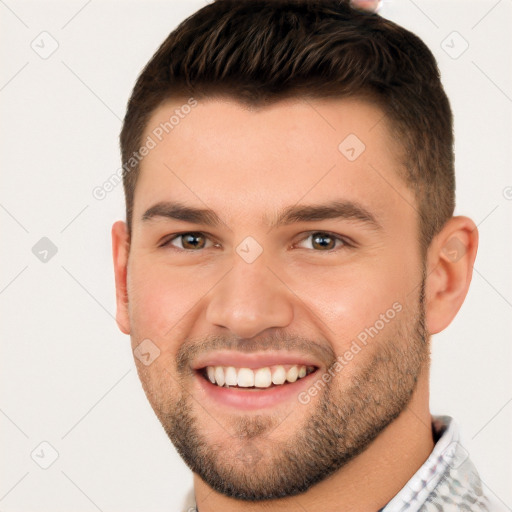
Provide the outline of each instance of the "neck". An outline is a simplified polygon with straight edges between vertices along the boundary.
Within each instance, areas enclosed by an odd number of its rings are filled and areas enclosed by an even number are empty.
[[[337,510],[341,512],[375,512],[386,505],[401,489],[426,460],[434,448],[428,399],[428,371],[420,376],[417,386],[409,404],[401,414],[373,441],[369,447],[337,472],[311,488],[301,495],[263,502],[246,502],[227,497],[212,489],[194,473],[194,490],[198,512],[212,512],[220,510],[224,512],[263,512],[268,511],[291,512],[301,508],[311,512],[327,510]]]

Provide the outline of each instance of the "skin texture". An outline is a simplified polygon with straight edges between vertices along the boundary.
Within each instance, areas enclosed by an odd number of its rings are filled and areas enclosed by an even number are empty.
[[[145,393],[168,435],[194,474],[194,489],[199,511],[272,510],[341,510],[374,511],[386,504],[405,484],[433,450],[428,397],[429,337],[445,328],[457,313],[468,291],[478,242],[477,228],[468,217],[452,217],[434,239],[423,262],[418,245],[418,215],[414,195],[398,177],[396,147],[379,109],[359,99],[292,99],[259,109],[247,109],[232,99],[203,99],[143,160],[135,194],[131,241],[124,222],[116,222],[112,229],[117,298],[117,322],[123,333],[130,334],[133,349],[149,338],[161,352],[148,367],[135,359]],[[295,399],[265,410],[242,411],[212,403],[200,390],[197,375],[190,369],[197,356],[210,350],[237,349],[253,353],[291,348],[308,356],[316,345],[323,350],[314,352],[321,375],[350,348],[352,342],[396,303],[402,308],[306,405]],[[298,204],[321,204],[344,199],[363,205],[381,225],[380,230],[353,219],[325,219],[269,228],[269,222],[285,207]],[[160,201],[172,201],[216,211],[222,222],[216,227],[159,217],[141,221],[144,212]],[[365,150],[351,162],[337,148],[350,133],[365,143]],[[185,100],[165,103],[153,113],[143,140]],[[235,249],[249,235],[263,248],[260,256],[248,264]],[[329,252],[310,235],[318,232],[335,234],[349,243],[327,239]],[[171,234],[201,232],[197,249],[180,237],[172,239]]]

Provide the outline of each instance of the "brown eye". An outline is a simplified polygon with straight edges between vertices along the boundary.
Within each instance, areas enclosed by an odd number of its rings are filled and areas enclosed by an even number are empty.
[[[203,235],[199,233],[186,233],[188,234],[181,235],[183,248],[186,249],[199,249],[204,247],[205,243],[205,239]]]
[[[336,244],[334,237],[328,234],[322,233],[316,233],[312,235],[313,237],[312,242],[313,246],[322,250],[329,250],[334,248]]]
[[[184,233],[177,234],[161,245],[166,248],[166,246],[178,249],[179,250],[188,250],[193,251],[203,249],[207,247],[208,237],[204,233],[198,232],[188,232]]]
[[[307,241],[312,240],[308,245],[317,252],[324,251],[324,252],[334,250],[337,246],[337,242],[339,242],[338,246],[344,247],[349,245],[345,240],[340,237],[335,235],[328,232],[313,232],[299,243],[303,244]]]

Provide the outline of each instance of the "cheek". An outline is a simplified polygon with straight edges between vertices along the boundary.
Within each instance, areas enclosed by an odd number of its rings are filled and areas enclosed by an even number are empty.
[[[342,345],[348,343],[366,328],[372,325],[395,304],[395,308],[400,306],[404,307],[406,302],[410,302],[413,296],[409,294],[418,283],[419,276],[410,263],[409,268],[405,261],[390,252],[383,254],[384,250],[369,261],[362,262],[348,266],[331,267],[327,269],[319,269],[308,272],[308,280],[296,285],[301,291],[299,295],[308,299],[304,300],[330,328]]]
[[[200,284],[196,284],[198,279],[188,275],[188,271],[183,269],[170,268],[140,259],[129,268],[130,276],[128,286],[128,292],[131,322],[138,336],[146,337],[152,339],[167,339],[170,331],[177,324],[190,312],[201,296]]]

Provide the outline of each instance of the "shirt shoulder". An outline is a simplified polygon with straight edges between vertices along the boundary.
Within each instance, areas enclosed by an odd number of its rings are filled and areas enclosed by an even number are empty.
[[[432,416],[432,423],[433,436],[436,443],[430,456],[398,494],[384,507],[384,512],[418,511],[423,512],[455,512],[461,510],[475,512],[500,512],[508,509],[500,508],[500,503],[488,496],[483,487],[483,483],[475,467],[470,459],[469,454],[460,441],[459,431],[456,422],[450,416]]]

